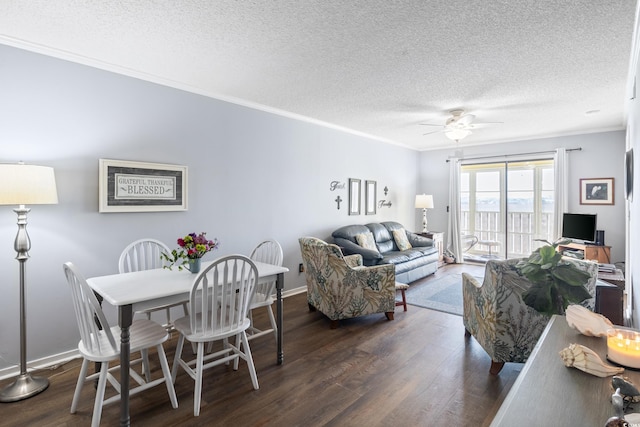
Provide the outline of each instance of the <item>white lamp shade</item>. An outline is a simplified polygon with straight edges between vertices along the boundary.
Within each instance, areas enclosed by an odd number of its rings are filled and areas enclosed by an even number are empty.
[[[445,132],[445,136],[454,141],[462,140],[464,138],[470,135],[472,132],[468,130],[462,129],[455,129],[453,130],[447,131]]]
[[[43,204],[57,204],[58,202],[54,171],[51,167],[20,164],[0,164],[0,205],[20,205]]]
[[[428,209],[433,209],[434,207],[433,200],[433,196],[431,195],[421,194],[423,195],[416,195],[415,207],[417,208]]]

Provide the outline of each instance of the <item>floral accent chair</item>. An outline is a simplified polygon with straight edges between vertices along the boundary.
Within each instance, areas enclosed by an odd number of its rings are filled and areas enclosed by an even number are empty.
[[[525,363],[551,317],[540,313],[523,303],[522,294],[532,285],[529,280],[519,274],[516,268],[519,258],[508,260],[491,260],[487,262],[482,285],[472,276],[466,273],[462,273],[463,299],[463,320],[466,336],[473,336],[492,359],[490,374],[497,375],[503,367],[505,362]],[[598,265],[591,262],[573,261],[583,270],[589,273],[591,277],[584,288],[594,297],[581,304],[593,310]]]
[[[338,326],[339,320],[357,317],[375,313],[385,313],[388,320],[393,320],[395,307],[395,270],[392,264],[364,267],[362,258],[360,254],[350,255],[345,257],[338,246],[313,237],[301,237],[299,241],[304,264],[307,286],[307,298],[310,311],[318,310],[330,319],[332,330]]]

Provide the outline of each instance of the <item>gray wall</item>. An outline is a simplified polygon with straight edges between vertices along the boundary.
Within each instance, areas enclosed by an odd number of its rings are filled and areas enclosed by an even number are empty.
[[[417,152],[333,129],[260,111],[14,48],[0,46],[0,162],[24,162],[55,167],[60,204],[32,206],[28,228],[32,243],[31,258],[27,263],[28,361],[37,360],[77,349],[78,331],[61,265],[67,261],[75,262],[86,277],[116,273],[118,256],[126,244],[141,237],[155,237],[172,246],[177,238],[189,232],[205,231],[220,240],[222,246],[208,258],[233,253],[248,254],[256,243],[272,236],[282,243],[289,272],[285,277],[285,289],[291,291],[304,285],[304,275],[297,272],[301,260],[297,239],[305,234],[327,239],[335,228],[348,224],[395,220],[413,229]],[[98,213],[98,162],[100,158],[179,164],[189,166],[189,208],[187,212],[151,213]],[[18,226],[11,206],[0,207],[0,287],[0,376],[19,364],[18,264],[12,247]],[[330,181],[347,182],[349,178],[378,181],[378,197],[392,201],[392,206],[379,209],[376,215],[347,216],[348,189],[329,191]],[[107,317],[115,324],[116,310],[106,306]],[[344,200],[339,211],[334,200],[339,195]],[[390,190],[386,198],[382,192],[385,186]]]
[[[512,142],[487,146],[468,147],[456,150],[454,142],[451,149],[425,152],[419,154],[419,170],[418,191],[434,195],[434,209],[428,211],[429,230],[447,231],[448,177],[449,164],[445,161],[450,157],[469,158],[479,156],[495,156],[554,150],[559,147],[572,148],[582,147],[581,151],[572,151],[568,153],[569,172],[569,213],[597,213],[598,229],[605,230],[605,244],[611,246],[611,262],[625,262],[625,222],[624,175],[625,131],[611,132]],[[579,183],[581,178],[607,178],[614,177],[614,206],[581,205],[579,199]],[[416,213],[416,221],[421,217],[421,213]]]

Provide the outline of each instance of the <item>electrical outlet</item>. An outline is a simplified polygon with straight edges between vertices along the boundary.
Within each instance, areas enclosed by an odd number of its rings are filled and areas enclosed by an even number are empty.
[[[304,267],[303,263],[300,263],[299,266],[299,273],[303,273],[304,271]]]

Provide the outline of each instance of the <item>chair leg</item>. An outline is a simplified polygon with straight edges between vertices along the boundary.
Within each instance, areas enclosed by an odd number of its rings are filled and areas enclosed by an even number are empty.
[[[146,382],[150,382],[151,378],[150,371],[148,355],[148,349],[144,349],[140,351],[142,360],[143,370]]]
[[[244,342],[242,339],[241,334],[239,334],[235,336],[235,346],[237,349],[237,353],[241,353],[242,351],[242,346]],[[239,367],[239,357],[234,358],[233,371],[237,371]],[[244,336],[246,337],[246,331]],[[248,345],[244,347],[248,348]]]
[[[403,306],[405,312],[406,310],[407,312],[407,307],[405,290],[403,289],[400,290],[401,294],[402,302],[400,302],[396,301],[395,305],[398,306]]]
[[[250,325],[248,329],[251,333],[252,334],[256,333],[257,330],[254,327],[253,315],[253,311],[254,310],[250,309],[248,311],[248,317],[250,321]]]
[[[247,363],[254,390],[259,390],[259,386],[256,372],[254,363],[252,358],[252,354],[250,349],[248,340],[245,332],[243,331],[240,337],[244,346],[245,350],[244,352],[246,361]]]
[[[339,324],[339,320],[331,320],[330,329],[334,329],[338,328]]]
[[[310,304],[308,302],[308,307],[310,312],[315,312],[316,310],[316,308]]]
[[[204,342],[197,342],[197,350],[195,372],[194,404],[194,416],[199,416],[200,411],[201,399],[202,385],[204,349]]]
[[[165,380],[165,382],[171,403],[173,408],[176,409],[178,405],[177,399],[173,385],[172,377],[171,372],[169,369],[168,362],[162,344],[158,344],[156,348]]]
[[[70,411],[71,414],[75,414],[77,410],[77,407],[81,391],[86,380],[89,364],[90,363],[87,359],[83,359],[74,394]]]
[[[175,383],[177,372],[179,365],[179,361],[181,358],[185,337],[181,333],[178,338],[176,349],[174,356],[174,359],[171,373],[172,383],[176,384]]]
[[[467,329],[465,327],[465,337],[471,337],[471,332]]]
[[[493,375],[498,375],[504,366],[505,362],[496,362],[492,360],[490,370],[490,374]]]
[[[106,385],[108,370],[108,362],[102,362],[101,367],[96,394],[94,405],[94,409],[92,417],[91,427],[99,427],[100,423]]]
[[[385,312],[386,318],[390,321],[394,320],[394,312]]]

